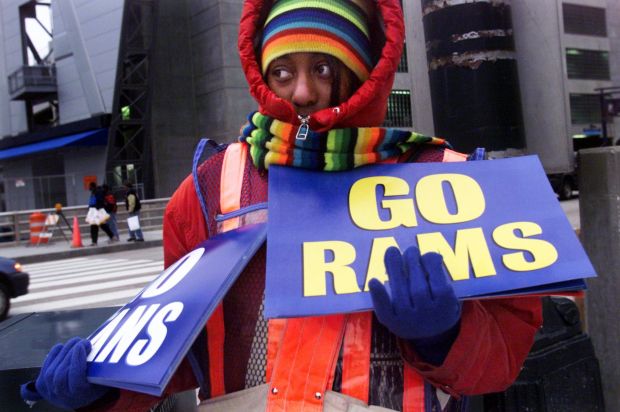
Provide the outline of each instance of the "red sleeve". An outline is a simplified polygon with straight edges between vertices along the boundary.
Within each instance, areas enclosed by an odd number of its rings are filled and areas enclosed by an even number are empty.
[[[168,204],[164,215],[163,230],[164,266],[168,267],[208,237],[205,222],[194,186],[191,174],[181,184],[172,197]],[[144,411],[148,410],[169,395],[198,387],[191,368],[187,360],[183,360],[178,369],[173,376],[161,398],[131,391],[121,390],[119,396],[103,405],[84,409],[84,410],[121,412]]]
[[[466,301],[463,305],[460,333],[442,365],[436,366],[423,362],[409,345],[401,345],[404,358],[426,379],[434,385],[453,395],[473,395],[503,391],[513,383],[518,375],[533,343],[535,334],[542,324],[542,305],[539,297],[510,298]]]

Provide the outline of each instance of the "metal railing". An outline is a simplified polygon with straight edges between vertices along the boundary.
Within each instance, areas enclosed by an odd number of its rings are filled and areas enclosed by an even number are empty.
[[[12,99],[31,89],[30,92],[41,93],[53,93],[57,91],[56,71],[54,65],[36,65],[34,66],[23,66],[11,74],[8,79],[9,83],[9,91]]]
[[[79,193],[84,191],[75,173],[67,173],[69,174],[20,177],[8,177],[0,178],[0,182],[3,182],[5,190],[4,197],[6,206],[4,210],[28,210],[39,207],[48,207],[57,203],[65,205],[79,205],[78,197]]]
[[[0,248],[3,246],[14,246],[15,244],[26,243],[30,241],[30,230],[29,219],[31,214],[38,212],[45,214],[56,212],[52,207],[48,209],[40,209],[0,213]],[[158,199],[141,200],[140,221],[142,231],[148,231],[161,230],[163,227],[163,215],[167,204],[170,198],[162,198]],[[82,237],[88,233],[90,225],[84,221],[88,210],[88,205],[77,206],[63,207],[62,212],[68,222],[70,227],[72,227],[74,216],[77,216]],[[118,203],[118,210],[116,215],[119,234],[124,234],[128,233],[127,221],[128,214],[124,207],[124,203]],[[58,224],[65,235],[70,237],[71,233],[63,220],[59,219]],[[64,239],[61,234],[54,235],[51,241]],[[56,228],[52,233],[58,232]]]

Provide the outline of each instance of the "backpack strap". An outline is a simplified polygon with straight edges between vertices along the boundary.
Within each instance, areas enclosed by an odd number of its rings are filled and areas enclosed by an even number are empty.
[[[467,159],[468,161],[472,161],[485,160],[486,158],[486,152],[485,148],[479,148],[476,148],[474,152],[469,155]]]
[[[209,212],[204,195],[200,187],[198,176],[198,167],[206,147],[210,149],[211,154],[222,151],[226,149],[226,145],[220,145],[211,139],[203,138],[199,142],[194,153],[192,165],[192,176],[195,189],[207,227],[209,237],[216,235],[211,232],[209,223]]]
[[[220,304],[216,309],[206,326],[196,339],[187,355],[188,360],[195,376],[200,386],[201,397],[208,398],[224,394],[223,366],[214,368],[220,372],[220,376],[216,376],[213,372],[212,362],[216,364],[215,359],[223,359],[223,343],[224,335],[222,309]],[[209,155],[225,150],[226,145],[220,145],[210,139],[202,138],[199,142],[194,152],[192,167],[192,174],[195,192],[196,192],[206,224],[209,237],[214,235],[210,230],[209,220],[210,216],[209,212],[203,192],[200,187],[198,176],[198,168],[206,148]],[[205,372],[202,367],[206,364],[209,364],[209,380],[206,379]],[[218,353],[218,347],[221,347],[221,353]],[[211,331],[208,337],[206,331]],[[208,362],[203,358],[209,357]],[[211,321],[211,319],[216,319],[216,321]],[[209,349],[205,352],[205,348]],[[221,334],[218,338],[218,333]]]
[[[225,214],[239,209],[244,173],[247,157],[247,144],[235,143],[228,146],[225,153],[221,171],[220,186],[220,210]],[[208,350],[209,356],[211,391],[213,397],[225,394],[224,361],[225,327],[223,306],[221,302],[207,322]],[[222,231],[228,231],[239,227],[239,218],[233,218],[223,221]]]

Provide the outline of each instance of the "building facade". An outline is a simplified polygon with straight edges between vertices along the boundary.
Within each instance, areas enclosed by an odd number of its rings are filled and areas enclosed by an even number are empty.
[[[525,0],[493,1],[494,6],[505,4],[511,8],[512,31],[501,35],[514,37],[514,58],[517,62],[519,87],[525,139],[525,146],[521,152],[539,155],[548,174],[566,172],[574,167],[574,142],[579,143],[576,138],[602,135],[603,131],[600,96],[597,89],[620,86],[620,3],[613,0],[557,0],[547,1]],[[418,53],[411,59],[410,66],[414,68],[412,96],[414,127],[433,132],[432,112],[415,106],[420,104],[428,106],[432,100],[428,78],[423,72],[428,72],[428,61],[424,53]],[[404,9],[408,25],[410,43],[422,50],[427,50],[424,37],[423,15],[440,7],[466,7],[468,3],[490,3],[483,1],[477,2],[420,0],[422,1],[405,2]],[[618,117],[607,116],[605,120],[607,134],[612,142],[618,139]],[[483,33],[471,32],[470,38],[483,37]],[[620,97],[620,93],[609,97]],[[505,149],[510,154],[511,147]],[[413,54],[409,46],[408,53]]]
[[[246,115],[257,107],[249,94],[237,54],[236,39],[243,0],[8,0],[0,2],[0,78],[0,119],[0,211],[52,207],[56,203],[71,205],[85,204],[88,198],[87,183],[94,180],[119,188],[125,179],[136,182],[146,197],[168,197],[191,170],[194,147],[203,136],[219,142],[234,142]],[[508,3],[511,8],[513,37],[526,147],[521,152],[540,154],[548,171],[565,169],[573,159],[572,136],[601,131],[601,113],[597,88],[620,85],[620,3],[614,0],[517,0],[497,1],[492,4]],[[406,24],[406,45],[390,98],[385,126],[411,129],[432,135],[437,130],[434,120],[424,24],[425,11],[432,0],[402,0]],[[470,2],[441,0],[442,7],[459,6]],[[609,117],[607,134],[614,137],[618,128]]]
[[[0,84],[0,161],[3,184],[3,210],[14,210],[53,207],[56,202],[64,205],[85,204],[89,196],[83,184],[89,179],[102,182],[104,177],[107,133],[114,89],[120,31],[121,0],[101,2],[83,1],[33,1],[11,0],[0,3],[0,75],[4,80]]]

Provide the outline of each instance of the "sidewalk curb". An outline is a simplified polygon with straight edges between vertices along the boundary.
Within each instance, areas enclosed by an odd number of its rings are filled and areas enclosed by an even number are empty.
[[[11,258],[21,263],[36,263],[54,260],[110,253],[157,247],[164,245],[162,239],[157,240],[146,240],[143,242],[121,242],[113,244],[93,247],[84,246],[84,247],[55,252],[39,254],[37,255],[28,255],[12,257]]]

